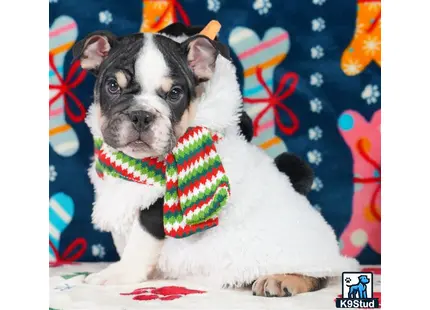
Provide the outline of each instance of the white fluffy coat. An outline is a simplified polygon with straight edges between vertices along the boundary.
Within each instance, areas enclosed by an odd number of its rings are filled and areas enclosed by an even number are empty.
[[[313,207],[305,197],[295,192],[287,176],[279,172],[271,158],[257,147],[247,142],[238,133],[237,123],[242,100],[233,65],[223,57],[218,56],[215,73],[211,80],[206,83],[203,96],[197,103],[197,113],[193,125],[202,125],[224,134],[225,138],[216,145],[231,185],[231,198],[220,214],[218,226],[201,233],[182,239],[167,238],[164,243],[158,263],[158,268],[166,278],[176,278],[195,277],[204,279],[205,283],[218,286],[229,285],[242,285],[251,282],[260,276],[281,273],[298,273],[311,276],[340,276],[343,271],[353,271],[358,269],[357,261],[340,255],[334,231]],[[158,198],[165,194],[162,187],[148,186],[109,177],[101,181],[92,165],[89,172],[97,196],[93,211],[93,222],[103,230],[112,232],[117,249],[121,255],[133,222],[137,217],[139,209],[146,209]],[[87,121],[94,136],[100,136],[98,121],[98,107],[94,104],[89,111]]]

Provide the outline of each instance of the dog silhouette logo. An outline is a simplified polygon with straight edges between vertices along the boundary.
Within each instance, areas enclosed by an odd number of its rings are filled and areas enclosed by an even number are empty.
[[[348,298],[367,298],[367,284],[369,284],[370,280],[368,276],[366,275],[360,275],[358,278],[358,283],[352,285],[348,284],[350,278],[345,278],[346,286],[349,287],[348,295]]]
[[[365,308],[370,309],[379,307],[379,302],[377,298],[373,298],[373,272],[342,272],[342,298],[336,298],[336,308]]]

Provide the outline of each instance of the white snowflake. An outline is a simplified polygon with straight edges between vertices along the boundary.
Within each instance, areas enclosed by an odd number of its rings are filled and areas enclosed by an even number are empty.
[[[102,259],[105,255],[105,248],[100,244],[96,244],[92,245],[92,255],[94,256]]]
[[[267,14],[272,6],[270,0],[255,0],[253,4],[253,9],[259,11],[257,12],[261,15]]]
[[[100,23],[105,24],[107,25],[111,23],[113,19],[112,16],[112,14],[107,10],[99,12],[99,19]]]
[[[315,204],[314,206],[313,204],[313,208],[317,210],[319,212],[321,212],[321,206],[320,208],[319,204]]]
[[[312,30],[315,31],[320,32],[324,30],[326,28],[325,21],[323,18],[319,17],[320,18],[313,19],[312,22]]]
[[[314,59],[319,59],[323,57],[324,55],[324,49],[319,45],[316,46],[311,48],[311,57]]]
[[[323,82],[323,75],[321,73],[317,72],[315,73],[313,73],[310,77],[310,84],[313,86],[319,87],[322,86]]]
[[[55,166],[51,165],[49,167],[49,179],[52,183],[53,182],[56,180],[57,175],[58,175],[56,171]]]
[[[363,48],[365,55],[370,56],[374,56],[381,48],[381,40],[379,39],[375,36],[370,36],[363,40]]]
[[[208,0],[207,3],[207,8],[209,11],[218,12],[218,11],[220,8],[220,1],[218,0]]]
[[[317,150],[312,150],[307,153],[307,157],[309,162],[318,166],[322,161],[322,157],[321,153]]]
[[[315,99],[310,100],[310,108],[312,112],[316,113],[320,113],[322,110],[322,101],[317,98],[313,98]]]
[[[361,94],[362,99],[367,101],[366,102],[369,104],[373,104],[377,103],[379,96],[380,98],[380,93],[379,88],[377,85],[373,85],[369,84],[364,89]]]
[[[313,182],[312,185],[311,189],[318,192],[323,189],[323,184],[320,178],[316,177],[315,177]]]
[[[323,133],[322,129],[318,126],[316,126],[312,128],[309,128],[308,133],[309,139],[315,141],[320,140],[318,139],[322,138]]]
[[[358,60],[352,59],[349,62],[342,64],[342,68],[345,72],[347,75],[352,76],[357,74],[361,71],[362,67],[362,65]]]
[[[322,6],[326,1],[327,0],[313,0],[313,4],[316,5]]]

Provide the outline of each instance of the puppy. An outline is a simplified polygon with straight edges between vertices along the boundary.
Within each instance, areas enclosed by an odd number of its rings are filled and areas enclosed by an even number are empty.
[[[340,255],[333,230],[312,207],[305,197],[294,190],[289,179],[278,170],[267,154],[249,143],[239,134],[238,122],[242,105],[240,90],[231,61],[223,57],[217,44],[204,36],[193,36],[180,43],[160,34],[136,34],[124,37],[98,32],[90,35],[74,48],[74,54],[81,59],[82,67],[97,74],[94,92],[94,102],[89,110],[87,121],[93,135],[104,140],[110,147],[135,158],[156,157],[162,158],[172,150],[178,139],[189,126],[204,126],[224,136],[216,145],[230,183],[231,197],[220,213],[218,227],[181,239],[168,238],[163,241],[141,227],[138,212],[148,208],[164,194],[165,189],[160,186],[148,186],[108,176],[102,179],[97,176],[94,163],[90,169],[90,177],[95,186],[96,198],[93,211],[93,221],[102,229],[111,232],[121,259],[100,272],[89,276],[85,281],[95,284],[116,284],[142,282],[156,267],[167,278],[197,277],[217,286],[243,286],[253,283],[253,294],[268,296],[289,296],[322,288],[328,277],[339,276],[342,271],[358,269],[358,262]]]
[[[285,152],[278,155],[275,159],[275,163],[278,169],[288,176],[295,190],[303,195],[307,195],[311,189],[314,175],[312,169],[308,163],[292,153]],[[148,208],[140,211],[139,217],[141,225],[152,235],[162,240],[165,236],[163,224],[163,208],[164,198],[162,197],[157,200]],[[186,26],[181,22],[173,23],[159,31],[159,33],[167,36],[177,42],[182,42],[194,35],[198,34],[203,30],[204,26]],[[253,135],[253,124],[251,119],[245,111],[241,111],[239,123],[239,133],[244,136],[247,141],[251,142]],[[232,60],[230,54],[229,47],[225,45],[215,37],[214,41],[220,54],[227,59]]]

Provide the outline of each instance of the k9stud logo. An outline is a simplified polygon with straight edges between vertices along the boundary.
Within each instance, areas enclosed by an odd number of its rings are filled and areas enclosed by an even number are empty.
[[[377,298],[373,298],[373,272],[342,272],[342,298],[336,298],[336,308],[362,308],[373,309],[379,307],[379,301]]]

